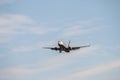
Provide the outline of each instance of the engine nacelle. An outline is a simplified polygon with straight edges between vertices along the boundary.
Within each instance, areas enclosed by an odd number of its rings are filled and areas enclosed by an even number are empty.
[[[71,50],[71,47],[68,47],[69,50]]]
[[[56,46],[55,48],[56,52],[58,49]]]

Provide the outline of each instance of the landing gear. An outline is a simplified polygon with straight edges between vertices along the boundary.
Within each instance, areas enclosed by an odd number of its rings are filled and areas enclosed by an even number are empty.
[[[63,50],[59,50],[59,53],[63,52],[61,51]]]

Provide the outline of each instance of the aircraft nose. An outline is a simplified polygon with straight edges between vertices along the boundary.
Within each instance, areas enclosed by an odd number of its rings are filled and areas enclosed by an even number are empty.
[[[58,41],[58,45],[63,45],[65,44],[61,41]]]

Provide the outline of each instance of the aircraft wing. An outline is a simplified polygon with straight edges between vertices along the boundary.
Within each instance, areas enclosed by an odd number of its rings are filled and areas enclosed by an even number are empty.
[[[54,47],[55,48],[51,47],[42,47],[45,49],[57,50],[55,51],[60,50],[60,48]]]
[[[71,47],[71,50],[75,50],[86,47],[89,47],[91,45],[87,45],[85,46],[75,47]]]

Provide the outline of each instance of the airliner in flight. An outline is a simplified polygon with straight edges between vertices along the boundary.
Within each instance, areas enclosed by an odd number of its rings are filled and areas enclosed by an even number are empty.
[[[81,46],[77,47],[71,47],[70,44],[70,40],[67,47],[66,45],[65,45],[63,41],[58,41],[58,47],[44,47],[42,48],[54,50],[57,51],[59,51],[60,54],[62,51],[67,52],[71,52],[69,51],[75,50],[86,47],[89,47],[90,45]]]

